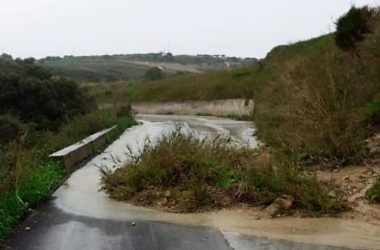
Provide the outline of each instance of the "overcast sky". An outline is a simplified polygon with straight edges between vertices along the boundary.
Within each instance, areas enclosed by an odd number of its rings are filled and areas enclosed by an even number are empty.
[[[366,5],[380,5],[380,0],[187,0],[0,0],[0,50],[16,57],[34,57],[38,58],[46,56],[112,54],[170,51],[176,54],[222,54],[245,57],[263,57],[274,46],[309,38],[333,31],[336,18],[347,11],[352,4],[359,6]]]

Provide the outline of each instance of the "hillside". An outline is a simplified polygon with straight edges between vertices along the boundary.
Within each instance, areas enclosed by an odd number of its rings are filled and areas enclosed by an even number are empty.
[[[153,53],[149,54],[114,55],[94,56],[84,56],[76,57],[72,56],[58,57],[49,57],[39,60],[39,63],[47,67],[56,74],[70,77],[78,81],[85,82],[113,81],[120,80],[134,80],[143,78],[147,70],[151,68],[158,67],[163,70],[164,74],[168,76],[177,74],[196,73],[240,67],[244,65],[253,65],[257,60],[253,58],[247,58],[245,59],[233,57],[202,55],[193,56],[183,55],[174,56],[170,53],[166,54],[162,53]]]
[[[337,47],[334,34],[326,35],[306,41],[275,47],[265,58],[252,67],[236,69],[230,71],[214,72],[205,74],[173,77],[154,82],[124,85],[114,85],[108,90],[95,89],[89,90],[97,93],[97,98],[107,103],[122,95],[128,96],[132,101],[168,101],[199,100],[234,98],[254,98],[256,103],[254,118],[261,139],[270,145],[287,149],[304,151],[306,155],[339,159],[339,164],[344,164],[362,159],[365,154],[364,140],[378,129],[379,100],[380,92],[380,45],[380,16],[375,10],[371,20],[371,31],[351,52]]]
[[[333,39],[332,35],[325,35],[311,40],[299,42],[294,44],[278,46],[270,51],[265,59],[260,60],[255,66],[238,68],[228,71],[219,71],[196,75],[186,75],[168,78],[153,83],[145,82],[147,83],[132,84],[125,86],[120,84],[118,92],[128,92],[133,101],[171,101],[194,100],[222,99],[231,98],[252,98],[260,87],[280,76],[290,62],[298,58],[307,57],[317,54],[323,49],[333,45]],[[117,87],[114,84],[113,88]]]

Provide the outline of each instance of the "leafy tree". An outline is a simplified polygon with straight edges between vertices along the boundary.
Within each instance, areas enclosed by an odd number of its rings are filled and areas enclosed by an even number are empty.
[[[371,33],[372,31],[371,23],[371,19],[373,15],[373,11],[367,7],[357,8],[352,6],[348,13],[343,16],[339,18],[336,24],[337,28],[335,35],[335,41],[338,47],[344,50],[351,50],[356,48],[358,42],[364,40],[366,34]]]
[[[145,80],[153,81],[162,79],[164,76],[163,71],[158,67],[154,67],[149,69],[148,69],[145,74],[144,79],[145,77]]]
[[[9,115],[0,115],[0,146],[6,144],[12,140],[16,139],[18,136],[25,132],[25,129],[21,122],[15,118]]]
[[[18,59],[14,60],[8,56],[0,56],[0,114],[10,113],[18,117],[24,122],[29,123],[31,122],[36,124],[39,129],[55,129],[61,124],[69,119],[90,109],[91,103],[88,97],[83,94],[75,82],[59,77],[53,77],[46,69],[34,64],[34,59]]]

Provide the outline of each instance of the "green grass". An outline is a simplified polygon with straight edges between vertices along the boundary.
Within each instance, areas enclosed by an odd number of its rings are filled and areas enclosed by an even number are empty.
[[[88,58],[67,57],[62,59],[48,60],[43,62],[42,65],[49,68],[54,73],[72,78],[78,81],[83,82],[115,81],[116,80],[126,80],[142,78],[146,71],[151,67],[147,66],[134,64],[117,58],[113,59],[100,57]]]
[[[15,190],[4,195],[0,196],[0,240],[6,238],[13,230],[14,225],[28,212],[28,209],[49,197],[51,193],[58,185],[65,175],[64,169],[57,162],[46,162],[40,166],[29,169],[28,172],[29,178],[22,183],[17,183]]]
[[[62,127],[57,132],[41,131],[37,131],[29,127],[27,134],[18,141],[12,142],[5,146],[0,147],[0,241],[5,239],[12,231],[14,227],[30,208],[47,198],[67,174],[59,164],[49,160],[48,155],[64,147],[83,139],[91,134],[103,129],[108,128],[116,124],[117,126],[111,133],[108,138],[110,143],[117,138],[125,129],[135,124],[134,119],[130,116],[117,110],[110,110],[96,111],[76,118]]]
[[[283,195],[292,195],[295,199],[295,208],[306,210],[311,213],[333,213],[344,209],[344,205],[337,200],[328,197],[328,188],[314,178],[303,173],[297,168],[291,160],[278,161],[279,156],[271,155],[264,151],[255,151],[247,149],[230,147],[223,140],[210,142],[200,141],[192,137],[176,133],[171,136],[165,138],[156,145],[146,147],[140,156],[135,160],[114,172],[106,170],[103,171],[102,185],[111,197],[120,200],[129,200],[140,205],[154,206],[159,201],[166,197],[172,206],[169,210],[177,212],[194,212],[227,207],[239,203],[245,203],[251,205],[267,205]],[[166,195],[170,191],[170,198]]]
[[[380,99],[375,98],[374,100],[369,103],[367,107],[368,111],[367,110],[369,119],[376,123],[380,122],[378,121],[380,116]]]
[[[231,71],[220,72],[198,75],[173,77],[161,80],[154,83],[141,83],[129,86],[130,87],[125,90],[130,92],[130,97],[132,101],[172,101],[195,100],[225,99],[234,98],[243,98],[252,97],[254,94],[254,83],[259,80],[266,77],[265,72],[258,72],[257,68],[253,68],[251,69],[241,69],[230,72]],[[244,74],[240,73],[244,70]]]
[[[369,201],[373,203],[380,203],[380,179],[367,191],[366,196]]]

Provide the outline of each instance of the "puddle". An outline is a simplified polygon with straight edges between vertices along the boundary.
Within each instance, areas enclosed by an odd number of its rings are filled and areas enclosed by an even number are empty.
[[[172,121],[169,116],[139,116],[138,118],[145,120],[142,125],[136,126],[129,129],[116,141],[101,154],[96,157],[85,166],[73,173],[66,183],[55,192],[55,206],[68,213],[101,219],[128,220],[141,220],[160,221],[174,223],[215,227],[227,234],[232,232],[244,235],[250,235],[308,243],[376,249],[380,247],[380,225],[367,223],[355,220],[325,218],[315,219],[288,218],[274,219],[257,219],[257,216],[262,216],[261,211],[252,209],[238,209],[215,212],[195,214],[175,214],[158,211],[152,209],[136,207],[125,203],[109,199],[104,192],[99,191],[100,185],[100,174],[98,166],[106,166],[110,168],[120,167],[128,158],[128,148],[134,153],[141,151],[147,141],[153,143],[176,130],[178,122],[189,124],[186,129],[189,133],[189,128],[202,135],[215,135],[221,131],[228,134],[233,129],[238,141],[245,145],[256,147],[259,142],[252,136],[254,129],[250,123],[213,118],[209,119],[190,116],[175,116]]]

